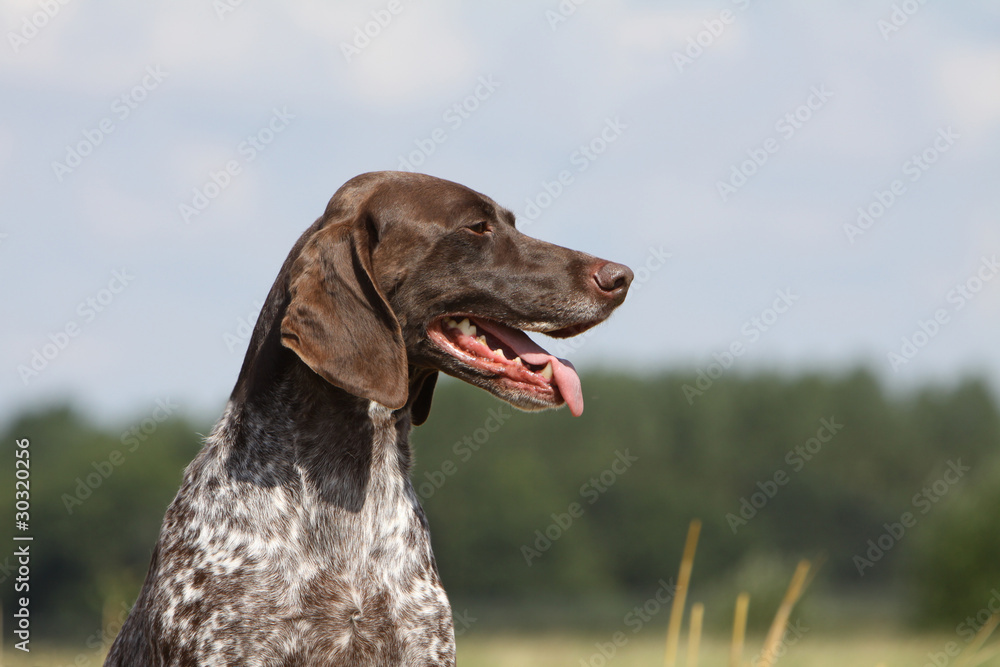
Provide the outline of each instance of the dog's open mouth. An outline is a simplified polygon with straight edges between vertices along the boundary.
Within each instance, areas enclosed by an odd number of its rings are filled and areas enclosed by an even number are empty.
[[[494,375],[495,380],[504,384],[507,388],[527,394],[544,403],[559,405],[565,402],[574,416],[581,416],[583,409],[583,400],[580,380],[574,368],[568,361],[556,358],[532,341],[524,332],[492,320],[460,316],[445,316],[432,323],[428,330],[431,340],[446,352],[465,364]]]

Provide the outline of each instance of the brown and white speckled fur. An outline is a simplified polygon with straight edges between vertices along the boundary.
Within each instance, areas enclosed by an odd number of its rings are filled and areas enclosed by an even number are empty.
[[[386,172],[358,176],[339,190],[324,213],[293,246],[263,306],[226,412],[187,471],[181,488],[168,509],[143,588],[105,663],[107,667],[287,666],[438,667],[456,663],[451,610],[436,569],[426,520],[410,481],[410,427],[426,420],[438,370],[457,376],[525,409],[556,407],[563,399],[548,385],[525,390],[496,373],[465,364],[428,340],[428,327],[447,314],[466,312],[524,328],[572,336],[604,319],[624,298],[633,274],[625,267],[526,237],[515,229],[512,215],[487,198],[465,187],[423,175]]]
[[[409,417],[371,402],[354,402],[340,411],[341,426],[356,424],[363,435],[346,455],[357,464],[341,471],[334,484],[318,482],[308,463],[309,448],[323,444],[303,437],[279,397],[271,414],[229,408],[186,474],[181,490],[168,510],[145,588],[109,660],[108,665],[239,665],[265,667],[287,665],[454,665],[454,640],[450,608],[435,567],[426,520],[410,481]],[[246,444],[245,434],[270,431],[265,461],[237,451]]]

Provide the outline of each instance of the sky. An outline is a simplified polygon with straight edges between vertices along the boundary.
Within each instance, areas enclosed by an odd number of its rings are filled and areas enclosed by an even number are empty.
[[[101,420],[139,418],[166,401],[191,415],[217,416],[235,381],[257,311],[290,247],[341,184],[358,173],[387,169],[415,170],[461,182],[512,209],[525,233],[629,265],[637,275],[627,301],[610,320],[578,340],[540,342],[581,368],[684,369],[714,377],[760,370],[845,372],[864,364],[901,389],[977,375],[1000,387],[1000,6],[993,2],[869,2],[557,0],[527,3],[379,0],[359,2],[228,0],[143,3],[66,0],[5,0],[0,12],[0,424],[24,410],[69,400]]]

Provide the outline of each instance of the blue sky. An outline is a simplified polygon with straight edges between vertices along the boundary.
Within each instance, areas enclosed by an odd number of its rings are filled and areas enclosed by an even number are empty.
[[[865,362],[899,387],[973,373],[1000,380],[1000,268],[1000,8],[990,2],[633,2],[469,3],[401,0],[351,3],[254,1],[144,3],[14,0],[0,5],[0,195],[4,204],[0,227],[0,422],[20,409],[69,397],[105,420],[143,414],[168,398],[190,412],[215,417],[233,385],[245,348],[245,333],[288,250],[343,182],[358,173],[409,165],[482,191],[512,209],[532,235],[628,264],[640,274],[636,287],[614,318],[575,344],[542,343],[585,367],[709,369],[711,363],[728,363],[727,374],[758,369],[846,369]]]

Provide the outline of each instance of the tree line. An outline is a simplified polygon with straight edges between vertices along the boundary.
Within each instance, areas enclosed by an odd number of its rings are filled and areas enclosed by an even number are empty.
[[[695,593],[731,600],[740,589],[754,589],[757,601],[776,600],[791,573],[788,564],[803,556],[822,559],[817,591],[895,600],[903,621],[974,629],[993,599],[1000,607],[1000,411],[988,384],[974,377],[950,386],[928,385],[906,393],[892,392],[864,369],[841,375],[727,375],[717,379],[692,403],[684,392],[698,377],[676,371],[642,375],[602,372],[585,373],[586,413],[575,420],[565,410],[527,415],[460,381],[440,381],[429,420],[412,434],[416,458],[412,479],[428,515],[438,567],[456,610],[514,610],[509,616],[532,617],[517,610],[532,609],[549,622],[576,622],[560,609],[631,609],[629,601],[649,598],[673,577],[689,520],[698,517],[704,524],[695,571]],[[33,627],[60,640],[81,641],[99,629],[108,609],[132,602],[144,577],[163,513],[211,425],[191,423],[169,402],[121,428],[101,427],[65,404],[19,415],[8,422],[0,447],[5,470],[12,470],[17,440],[30,440],[32,473]],[[11,562],[0,552],[3,608],[14,608]],[[0,525],[13,532],[14,502],[0,502]],[[14,499],[14,475],[0,479],[0,498]]]

